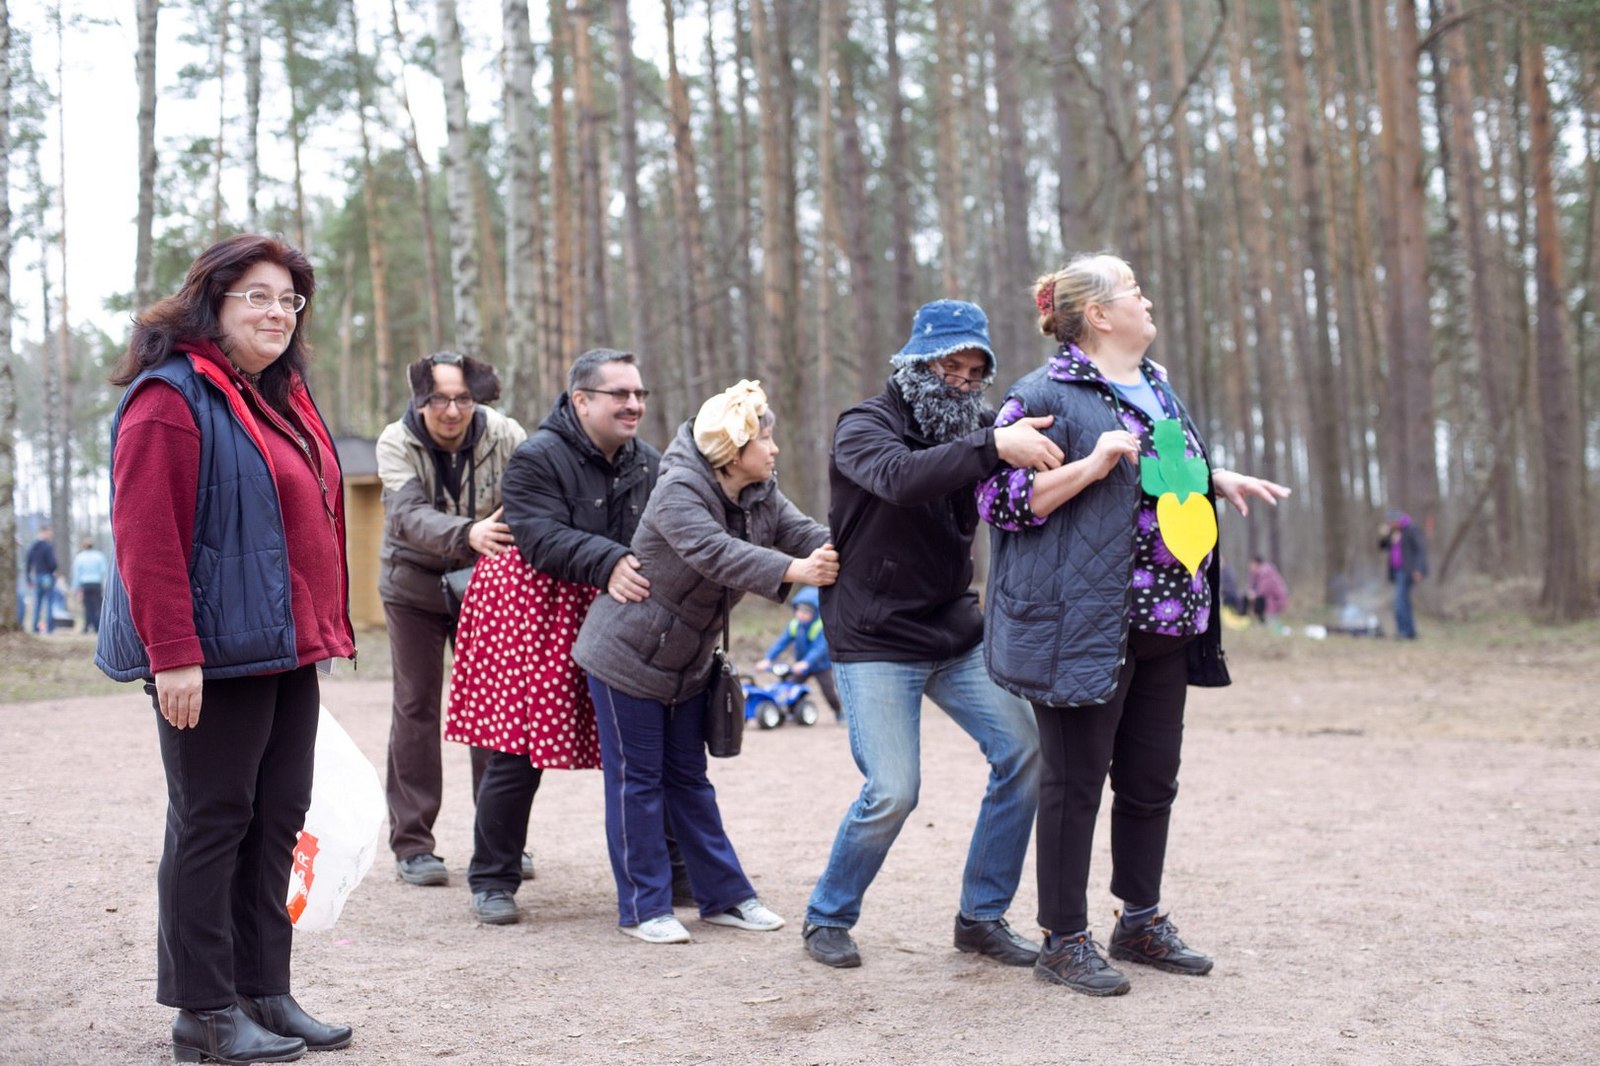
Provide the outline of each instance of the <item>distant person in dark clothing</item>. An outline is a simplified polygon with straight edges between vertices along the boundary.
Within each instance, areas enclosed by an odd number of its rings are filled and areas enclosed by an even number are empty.
[[[1428,571],[1426,549],[1422,535],[1409,515],[1397,510],[1391,510],[1380,527],[1378,549],[1386,552],[1389,579],[1394,586],[1394,612],[1397,636],[1403,639],[1417,639],[1412,603],[1412,588],[1426,577]]]
[[[40,530],[38,537],[28,552],[26,563],[26,571],[29,586],[34,589],[35,597],[32,629],[36,633],[52,633],[54,629],[54,613],[52,605],[56,574],[60,568],[53,544],[53,530],[48,526]]]

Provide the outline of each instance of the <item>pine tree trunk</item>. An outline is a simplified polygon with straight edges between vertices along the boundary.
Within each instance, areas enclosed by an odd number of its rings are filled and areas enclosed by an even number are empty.
[[[893,312],[897,320],[909,322],[915,310],[915,265],[912,245],[911,162],[904,114],[906,107],[898,42],[900,28],[898,0],[884,0],[886,63],[886,108],[888,115],[887,167],[891,194],[891,248],[895,263]]]
[[[806,460],[814,470],[826,464],[825,415],[837,409],[831,392],[834,374],[833,341],[830,330],[834,296],[833,263],[842,235],[839,214],[835,151],[833,68],[836,62],[834,36],[841,0],[821,0],[818,16],[817,101],[817,160],[821,215],[818,239],[816,293],[816,370],[811,399],[806,402]]]
[[[218,127],[213,149],[212,169],[213,187],[211,218],[211,241],[216,242],[222,238],[223,218],[222,195],[226,122],[226,75],[229,28],[230,0],[220,0],[218,8],[215,75],[218,87]]]
[[[1025,135],[1021,115],[1020,60],[1014,32],[1014,3],[1010,0],[993,0],[990,6],[990,31],[994,44],[996,116],[1000,138],[1000,196],[1003,221],[1001,255],[1003,265],[1000,273],[1002,304],[989,308],[992,338],[997,351],[1012,353],[1019,350],[1018,315],[1013,307],[1019,293],[1025,293],[1033,273],[1028,231],[1030,191],[1025,166]]]
[[[1312,110],[1303,57],[1298,46],[1300,22],[1293,0],[1278,0],[1280,42],[1285,58],[1285,102],[1288,162],[1294,203],[1299,204],[1316,318],[1314,344],[1304,352],[1309,365],[1305,383],[1311,438],[1307,443],[1315,477],[1321,522],[1324,601],[1328,606],[1339,606],[1345,585],[1347,550],[1350,539],[1345,513],[1345,489],[1342,473],[1343,443],[1337,418],[1338,383],[1333,352],[1333,321],[1329,306],[1332,287],[1327,255],[1323,198],[1316,147],[1310,125]]]
[[[1052,99],[1055,121],[1056,168],[1058,181],[1057,202],[1057,223],[1061,250],[1067,257],[1084,246],[1082,198],[1088,189],[1087,172],[1089,153],[1083,150],[1084,138],[1079,126],[1077,112],[1084,98],[1085,90],[1078,66],[1070,50],[1075,45],[1064,43],[1052,51]],[[1060,26],[1078,26],[1078,0],[1052,0],[1049,10],[1053,24]]]
[[[676,0],[663,0],[667,41],[669,99],[673,132],[675,171],[675,196],[682,229],[679,239],[681,280],[685,287],[689,304],[692,347],[684,356],[698,388],[708,387],[716,378],[720,360],[714,318],[714,305],[708,294],[709,284],[704,275],[707,259],[687,86],[679,71],[676,47],[674,7]]]
[[[613,341],[606,278],[607,262],[601,167],[600,131],[595,92],[595,64],[593,54],[593,23],[587,4],[591,0],[581,0],[571,11],[575,86],[578,115],[579,175],[579,216],[581,223],[582,300],[588,316],[582,323],[585,334],[580,343],[582,347],[610,347]]]
[[[940,260],[942,297],[955,297],[966,291],[963,269],[967,246],[962,175],[964,165],[957,130],[957,120],[962,104],[958,78],[966,63],[957,46],[960,34],[954,23],[953,0],[935,0],[934,5],[938,61],[934,72],[937,140],[936,183],[942,245]],[[847,136],[859,136],[847,130]],[[1073,0],[1064,0],[1070,6]]]
[[[285,75],[290,107],[289,133],[291,146],[292,174],[296,247],[303,250],[307,248],[306,208],[302,159],[303,137],[302,127],[307,117],[301,106],[302,92],[297,73],[299,67],[294,16],[295,6],[287,4],[281,29],[285,51]]]
[[[351,4],[348,10],[350,15],[352,68],[357,82],[358,125],[361,148],[363,206],[367,221],[366,238],[373,303],[374,364],[376,384],[376,412],[360,411],[362,422],[380,423],[390,415],[392,399],[393,357],[387,275],[387,251],[384,239],[383,209],[372,159],[372,150],[367,119],[370,92],[361,50],[357,5]],[[402,387],[401,394],[406,395],[409,391]]]
[[[720,60],[716,41],[715,0],[706,0],[705,90],[711,137],[714,239],[715,255],[712,262],[726,264],[726,274],[718,278],[703,278],[713,322],[713,332],[732,339],[733,365],[740,366],[748,363],[749,342],[740,319],[736,318],[729,293],[730,281],[737,286],[743,300],[748,295],[751,276],[747,239],[739,230],[735,205],[734,161],[730,159],[729,134],[720,88]],[[720,377],[725,369],[719,347],[719,357],[710,363],[709,372]]]
[[[53,20],[57,37],[56,100],[58,165],[59,179],[57,191],[58,223],[57,243],[60,267],[61,289],[57,321],[55,430],[56,434],[51,471],[51,509],[56,542],[66,553],[72,543],[71,522],[73,374],[73,352],[68,295],[68,191],[66,177],[66,129],[65,102],[67,94],[64,76],[65,37],[62,4],[57,0]],[[39,232],[42,247],[44,229]]]
[[[567,58],[570,51],[566,0],[553,0],[549,6],[551,33],[550,58],[552,71],[549,116],[551,143],[551,213],[554,237],[554,259],[548,312],[552,331],[546,379],[551,389],[550,401],[565,388],[565,363],[578,353],[579,324],[582,320],[578,294],[578,271],[573,223],[574,209],[571,175],[569,124],[567,116]]]
[[[1386,309],[1388,342],[1389,454],[1386,458],[1391,504],[1407,510],[1429,529],[1436,513],[1438,498],[1434,437],[1432,352],[1427,265],[1426,204],[1419,109],[1416,14],[1415,0],[1397,0],[1396,25],[1389,27],[1381,0],[1374,0],[1374,38],[1379,50],[1380,90],[1389,192],[1384,231],[1391,234]]]
[[[447,134],[446,173],[455,351],[474,358],[481,357],[482,337],[478,304],[480,281],[473,201],[473,166],[468,136],[468,109],[462,62],[462,45],[455,0],[436,0],[439,70],[445,103]]]
[[[246,95],[245,171],[246,197],[246,228],[252,233],[260,230],[258,206],[260,186],[259,145],[259,126],[261,91],[261,45],[262,23],[259,9],[252,4],[246,8],[241,16],[244,53],[244,64]]]
[[[19,572],[17,519],[15,510],[17,412],[13,346],[13,323],[15,311],[11,295],[12,217],[9,196],[0,195],[0,573],[14,575]],[[11,170],[11,83],[12,57],[9,0],[0,0],[0,189],[8,189]],[[0,612],[0,632],[16,631],[17,623],[14,611]]]
[[[1174,360],[1180,381],[1190,389],[1200,424],[1213,436],[1218,423],[1211,394],[1212,373],[1210,335],[1203,320],[1196,273],[1201,268],[1204,251],[1200,244],[1194,198],[1190,191],[1193,166],[1187,105],[1180,107],[1172,121],[1172,181],[1165,201],[1176,205],[1177,239],[1176,254],[1166,258],[1175,268],[1175,285],[1167,286],[1163,305],[1177,305],[1171,317],[1182,322],[1182,339],[1169,347],[1175,356],[1182,351],[1182,359]],[[1188,80],[1189,68],[1185,52],[1183,8],[1179,0],[1164,0],[1165,41],[1170,92],[1175,97]]]
[[[415,170],[418,189],[417,208],[423,229],[426,302],[428,313],[428,337],[424,346],[429,352],[441,350],[444,343],[441,282],[431,187],[431,167],[421,152],[415,116],[410,103],[406,79],[407,66],[404,37],[399,19],[396,0],[390,0],[391,25],[400,67],[399,86],[402,106],[408,122],[404,132],[407,149]]]
[[[160,0],[138,0],[138,45],[136,62],[139,87],[138,129],[139,133],[138,165],[139,177],[134,281],[136,310],[142,311],[156,301],[153,246],[154,194],[157,160],[155,143],[157,28]]]
[[[1253,353],[1257,377],[1256,403],[1260,421],[1259,466],[1253,471],[1272,481],[1282,480],[1282,433],[1279,422],[1288,396],[1283,385],[1282,324],[1270,281],[1272,265],[1267,229],[1261,165],[1256,147],[1259,127],[1259,103],[1253,90],[1255,69],[1245,73],[1244,50],[1250,44],[1243,8],[1235,4],[1227,40],[1231,90],[1239,108],[1241,133],[1234,141],[1238,179],[1238,199],[1245,252],[1240,262],[1254,327]],[[1283,560],[1281,522],[1276,507],[1257,510],[1264,514],[1267,527],[1267,552],[1274,560]],[[1252,547],[1257,542],[1252,528]]]
[[[637,87],[628,0],[611,0],[611,20],[614,39],[621,150],[620,167],[624,198],[624,261],[628,287],[632,298],[626,300],[629,330],[629,343],[634,349],[646,348],[651,340],[646,312],[650,304],[644,266],[644,236],[638,177],[640,161],[637,109]],[[680,201],[679,210],[687,207]]]
[[[527,0],[503,0],[501,10],[506,52],[504,103],[507,148],[506,211],[506,384],[507,410],[520,411],[532,406],[528,401],[543,396],[542,358],[537,336],[539,287],[537,271],[541,256],[538,239],[537,116],[533,96],[534,59]]]
[[[760,374],[770,384],[780,380],[791,337],[785,335],[788,315],[787,302],[792,289],[786,276],[788,259],[782,226],[783,164],[777,119],[778,107],[773,51],[765,0],[750,0],[749,5],[758,108],[764,119],[760,124],[762,232],[762,279],[765,316],[763,341],[757,348],[762,354]]]
[[[837,55],[840,151],[845,191],[843,209],[846,248],[849,259],[853,345],[852,356],[855,372],[852,388],[857,399],[871,394],[877,385],[885,350],[881,336],[872,227],[872,210],[867,183],[868,163],[861,138],[854,66],[850,53]],[[836,7],[838,19],[835,41],[850,41],[850,6],[848,0]],[[945,230],[947,248],[953,231]],[[953,123],[953,114],[941,118]],[[959,294],[959,289],[951,289],[949,295]],[[946,260],[954,258],[947,250]]]
[[[754,152],[749,105],[751,89],[745,72],[754,66],[753,49],[748,22],[738,0],[733,0],[735,23],[736,55],[735,62],[737,137],[739,226],[745,271],[745,283],[741,292],[741,307],[745,345],[738,368],[741,377],[758,376],[764,361],[759,354],[764,336],[765,305],[764,294],[758,300],[756,282],[750,248],[756,232],[754,211],[757,198],[752,162]]]
[[[1535,277],[1537,297],[1537,375],[1542,457],[1545,472],[1545,565],[1539,605],[1556,621],[1573,621],[1595,609],[1587,565],[1586,531],[1580,508],[1584,470],[1575,378],[1566,337],[1564,269],[1553,174],[1557,136],[1552,127],[1542,40],[1525,22],[1521,60],[1523,86],[1529,118],[1529,160],[1531,167],[1531,191],[1535,209]]]

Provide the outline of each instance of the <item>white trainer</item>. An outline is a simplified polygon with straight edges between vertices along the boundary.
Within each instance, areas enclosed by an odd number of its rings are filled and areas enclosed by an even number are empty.
[[[663,944],[687,943],[691,941],[690,934],[675,916],[669,914],[650,919],[633,926],[620,926],[620,931],[625,934],[650,943]]]
[[[702,920],[708,923],[753,931],[775,931],[785,926],[785,920],[762,904],[758,898],[752,897],[719,914],[703,916]]]

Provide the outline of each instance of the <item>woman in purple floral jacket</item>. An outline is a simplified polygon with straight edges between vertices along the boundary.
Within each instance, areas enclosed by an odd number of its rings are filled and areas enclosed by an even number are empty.
[[[1004,469],[978,487],[980,512],[994,529],[985,650],[996,682],[1034,703],[1044,763],[1037,828],[1040,923],[1049,933],[1034,974],[1089,995],[1122,995],[1130,984],[1101,954],[1088,929],[1086,891],[1094,827],[1108,772],[1113,789],[1111,890],[1124,904],[1108,945],[1111,957],[1184,974],[1209,973],[1213,960],[1185,945],[1159,903],[1170,810],[1176,791],[1187,684],[1226,684],[1213,611],[1217,495],[1246,514],[1249,495],[1273,503],[1290,492],[1283,486],[1210,466],[1201,436],[1158,365],[1144,356],[1156,334],[1150,306],[1127,263],[1112,255],[1082,256],[1036,283],[1040,330],[1060,343],[1053,358],[1012,387],[996,425],[1028,416],[1055,416],[1048,433],[1069,460],[1050,472]]]

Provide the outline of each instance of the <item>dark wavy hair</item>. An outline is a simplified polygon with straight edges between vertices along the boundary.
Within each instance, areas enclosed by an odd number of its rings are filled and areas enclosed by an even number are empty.
[[[263,261],[279,265],[291,275],[294,291],[306,297],[306,304],[296,317],[296,325],[285,352],[263,371],[257,387],[265,400],[278,411],[287,410],[292,378],[304,375],[309,349],[303,337],[313,308],[314,272],[308,259],[300,250],[278,239],[260,234],[238,234],[211,245],[193,262],[178,292],[161,300],[135,317],[135,326],[129,346],[114,367],[109,379],[113,385],[126,386],[142,373],[167,359],[179,341],[205,339],[221,344],[220,311],[225,296],[252,267]]]

